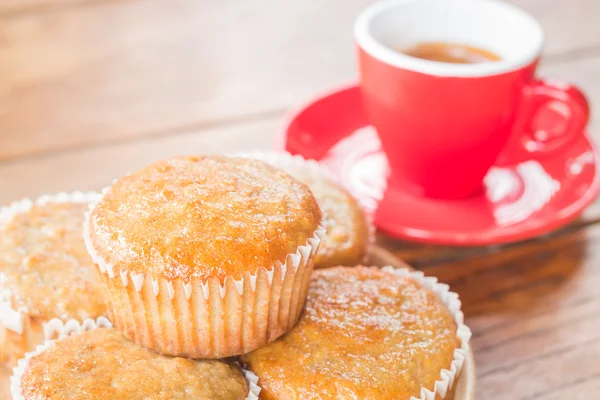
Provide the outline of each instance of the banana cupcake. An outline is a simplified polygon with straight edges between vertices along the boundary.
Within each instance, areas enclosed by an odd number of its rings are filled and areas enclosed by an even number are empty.
[[[315,268],[324,268],[340,265],[353,266],[364,262],[367,255],[369,246],[374,239],[374,230],[368,218],[357,201],[345,188],[334,182],[328,171],[314,160],[306,160],[300,156],[294,156],[284,152],[249,152],[240,154],[240,156],[262,160],[274,166],[283,170],[305,184],[310,188],[326,218],[326,225],[327,231],[320,246],[315,262]]]
[[[1,331],[0,358],[12,364],[45,339],[51,338],[53,333],[51,321],[55,319],[65,321],[73,319],[82,320],[106,315],[106,309],[94,270],[94,265],[86,250],[82,236],[84,215],[90,203],[98,199],[99,194],[75,192],[71,194],[64,193],[42,197],[35,201],[22,200],[0,210],[0,319]]]
[[[408,269],[396,270],[391,268],[359,267],[339,267],[315,271],[311,282],[306,308],[296,327],[277,341],[243,356],[241,363],[258,376],[261,383],[261,398],[265,400],[329,399],[428,400],[451,399],[456,381],[468,350],[470,331],[464,324],[458,297],[433,278],[424,278],[422,273],[411,273]]]
[[[84,226],[87,248],[102,274],[103,286],[109,300],[109,312],[113,322],[129,339],[162,354],[195,358],[221,358],[249,352],[275,339],[293,327],[297,320],[304,304],[315,256],[323,230],[321,226],[321,212],[309,188],[285,173],[261,161],[220,156],[177,157],[158,162],[114,182],[90,212]]]
[[[256,400],[260,391],[255,375],[241,369],[237,363],[217,360],[193,360],[160,355],[143,348],[125,338],[120,331],[109,327],[96,327],[43,345],[20,362],[11,379],[11,392],[14,400],[52,399],[57,400],[118,399],[143,400],[199,399],[208,400]]]

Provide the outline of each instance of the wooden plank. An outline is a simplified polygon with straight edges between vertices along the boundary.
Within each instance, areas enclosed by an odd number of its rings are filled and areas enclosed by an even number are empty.
[[[502,251],[491,254],[480,254],[467,260],[462,260],[430,266],[424,270],[428,273],[438,277],[443,281],[452,285],[462,298],[467,315],[482,316],[481,322],[477,322],[481,330],[491,327],[500,327],[506,315],[504,311],[525,313],[527,318],[526,311],[537,312],[555,308],[567,300],[566,307],[572,307],[578,302],[594,298],[595,288],[594,280],[596,275],[600,275],[600,270],[595,260],[600,258],[600,247],[595,248],[594,243],[600,243],[600,225],[595,224],[588,227],[567,231],[544,240],[534,241],[506,248]],[[544,290],[551,294],[556,291],[556,298],[535,299]],[[521,309],[515,309],[516,303],[520,303]]]
[[[516,247],[529,246],[568,234],[572,232],[593,224],[600,222],[600,199],[597,199],[587,208],[577,220],[566,226],[554,232],[524,241],[499,245],[483,246],[448,246],[400,241],[384,234],[378,234],[377,239],[378,245],[385,248],[399,258],[404,260],[415,268],[426,269],[444,263],[457,262],[462,259],[491,255],[506,251]]]
[[[252,2],[175,0],[171,1],[109,1],[65,8],[55,12],[25,13],[4,19],[0,25],[0,74],[3,82],[0,93],[0,160],[91,145],[140,136],[151,136],[197,129],[207,124],[259,114],[279,112],[312,97],[319,92],[356,78],[351,28],[355,16],[370,0],[302,2],[281,2],[258,0]],[[540,18],[549,32],[548,53],[555,54],[600,43],[594,18],[600,11],[600,2],[589,0],[554,2],[551,7],[544,0],[518,0],[524,7]],[[597,80],[585,72],[600,62],[596,60],[590,63],[564,65],[558,68],[559,75],[578,76],[597,98]]]
[[[593,397],[594,394],[600,392],[600,376],[596,375],[573,382],[570,384],[565,385],[561,388],[555,388],[550,392],[540,394],[532,400],[563,400],[567,399],[572,400],[588,400]]]
[[[102,147],[89,148],[79,151],[56,154],[46,157],[0,163],[0,205],[25,197],[36,197],[44,193],[54,193],[60,191],[87,190],[100,190],[114,179],[159,159],[177,155],[249,150],[256,149],[271,149],[277,129],[277,120],[270,119],[265,121],[230,125],[172,137],[150,138],[143,141],[120,143]]]
[[[600,377],[600,365],[597,361],[600,354],[600,341],[595,341],[588,343],[581,343],[550,355],[537,357],[525,363],[513,366],[493,375],[480,376],[477,383],[477,393],[476,398],[487,399],[512,399],[531,400],[546,399],[546,396],[551,396],[560,391],[573,393],[561,398],[565,399],[592,399],[597,397],[597,391],[587,391],[596,387],[588,385],[584,388],[579,386],[586,383],[598,382]]]
[[[67,7],[74,7],[89,4],[95,1],[109,1],[107,0],[2,0],[0,3],[0,18],[8,18],[29,13],[37,13],[44,12],[59,11]]]
[[[546,34],[546,54],[552,57],[563,53],[572,54],[579,54],[588,49],[596,49],[600,42],[600,27],[597,23],[597,17],[600,13],[600,2],[593,0],[561,0],[557,1],[547,0],[508,0],[512,3],[522,8],[539,20]]]
[[[581,229],[567,230],[543,240],[535,241],[507,248],[500,252],[485,254],[427,267],[426,274],[438,277],[460,295],[468,324],[473,330],[473,340],[478,372],[477,398],[492,399],[519,399],[558,398],[552,395],[555,391],[564,393],[570,388],[577,394],[580,386],[591,389],[600,376],[597,358],[600,347],[600,294],[597,289],[600,284],[600,225],[595,224]],[[590,391],[588,397],[596,392]]]
[[[146,1],[110,2],[68,9],[58,13],[26,15],[4,21],[0,26],[0,74],[3,78],[3,89],[0,95],[0,147],[3,158],[72,147],[141,135],[152,135],[165,130],[187,130],[201,124],[286,108],[294,102],[311,96],[315,92],[354,78],[353,48],[350,27],[355,14],[369,1],[355,0],[345,2],[343,7],[333,0],[321,2],[270,2]]]

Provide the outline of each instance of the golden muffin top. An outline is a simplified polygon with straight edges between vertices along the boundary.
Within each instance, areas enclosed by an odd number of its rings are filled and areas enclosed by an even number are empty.
[[[249,392],[249,387],[238,365],[218,360],[194,360],[164,356],[145,349],[124,338],[120,332],[111,328],[100,328],[94,330],[62,339],[31,359],[21,378],[22,395],[26,399],[49,399],[58,400],[99,399],[163,400],[192,399],[215,400],[245,400]]]
[[[197,157],[181,157],[157,162],[115,182],[92,211],[89,220],[90,241],[99,255],[109,263],[131,272],[148,273],[152,276],[188,281],[195,278],[204,280],[217,276],[222,282],[229,276],[237,279],[262,267],[269,268],[277,262],[284,262],[288,254],[293,253],[310,238],[319,227],[321,212],[309,188],[284,172],[260,161],[220,156],[201,156]]]
[[[29,316],[43,320],[58,318],[65,320],[73,318],[81,320],[87,318],[94,318],[107,314],[94,274],[92,261],[86,250],[82,236],[84,215],[88,207],[88,203],[65,202],[57,203],[33,204],[30,209],[17,213],[0,225],[0,289],[7,294],[13,309],[25,308]]]
[[[265,400],[281,399],[294,400],[315,398],[326,399],[340,399],[344,398],[409,400],[412,395],[418,397],[422,386],[432,389],[435,381],[439,379],[441,370],[451,366],[455,349],[461,345],[457,335],[457,326],[450,312],[434,293],[423,287],[408,277],[402,277],[378,269],[359,266],[351,268],[341,267],[319,270],[313,274],[305,310],[295,328],[280,339],[242,357],[242,361],[258,376],[262,389],[261,398]]]
[[[315,262],[315,268],[322,268],[340,265],[352,266],[362,262],[367,254],[370,237],[369,227],[367,219],[356,199],[342,187],[324,176],[315,173],[306,168],[296,167],[285,167],[284,170],[309,187],[327,218],[326,224],[327,232],[322,241]]]

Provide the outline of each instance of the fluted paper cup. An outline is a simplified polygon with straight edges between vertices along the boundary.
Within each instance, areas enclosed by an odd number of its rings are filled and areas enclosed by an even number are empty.
[[[391,266],[382,267],[383,271],[400,276],[411,278],[423,287],[428,289],[434,292],[451,313],[457,326],[457,337],[460,342],[460,346],[454,350],[454,358],[449,368],[441,370],[439,378],[435,383],[433,389],[422,387],[419,397],[411,397],[411,400],[453,400],[457,382],[469,351],[471,335],[471,331],[464,323],[464,316],[461,310],[461,303],[457,294],[450,291],[448,284],[439,283],[436,277],[425,277],[422,271],[413,271],[407,268],[395,268]]]
[[[98,318],[97,320],[87,319],[81,323],[74,320],[63,322],[59,320],[54,320],[47,326],[55,340],[47,340],[42,344],[38,345],[35,350],[26,354],[23,359],[19,360],[18,366],[14,368],[10,383],[10,389],[13,400],[26,400],[22,394],[21,381],[22,377],[31,360],[52,346],[56,340],[59,340],[69,336],[78,334],[99,328],[109,328],[113,325],[105,318]],[[248,384],[249,390],[246,400],[258,400],[260,391],[258,384],[258,377],[251,372],[240,367],[245,378]]]
[[[262,267],[251,273],[247,273],[237,280],[227,277],[222,283],[216,276],[207,280],[193,279],[187,282],[180,279],[157,278],[147,274],[131,273],[124,267],[111,264],[102,255],[103,250],[96,247],[90,234],[89,213],[84,226],[84,237],[88,251],[98,268],[109,305],[109,311],[112,323],[130,339],[145,347],[162,354],[194,358],[223,358],[247,353],[279,337],[294,326],[303,308],[316,253],[325,230],[322,223],[305,245],[301,245],[282,262]]]
[[[24,354],[35,349],[37,345],[41,344],[48,339],[54,339],[49,333],[47,326],[50,321],[30,316],[28,310],[24,307],[14,307],[11,301],[11,289],[0,279],[0,360],[10,365],[16,365],[16,361],[24,356]],[[48,204],[71,203],[90,204],[98,200],[100,193],[75,191],[71,193],[60,193],[49,195],[44,195],[35,200],[27,199],[20,200],[0,209],[0,226],[8,223],[17,215],[28,212],[34,205],[41,206]]]

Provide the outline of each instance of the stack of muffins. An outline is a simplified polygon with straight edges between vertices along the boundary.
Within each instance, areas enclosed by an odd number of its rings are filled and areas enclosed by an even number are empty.
[[[357,266],[365,261],[373,230],[355,200],[316,164],[281,153],[250,153],[233,156],[180,157],[158,162],[114,182],[102,195],[75,193],[16,203],[0,212],[0,358],[9,363],[21,357],[10,383],[13,399],[257,399],[451,399],[467,351],[470,332],[463,322],[458,297],[433,279],[407,270]]]

